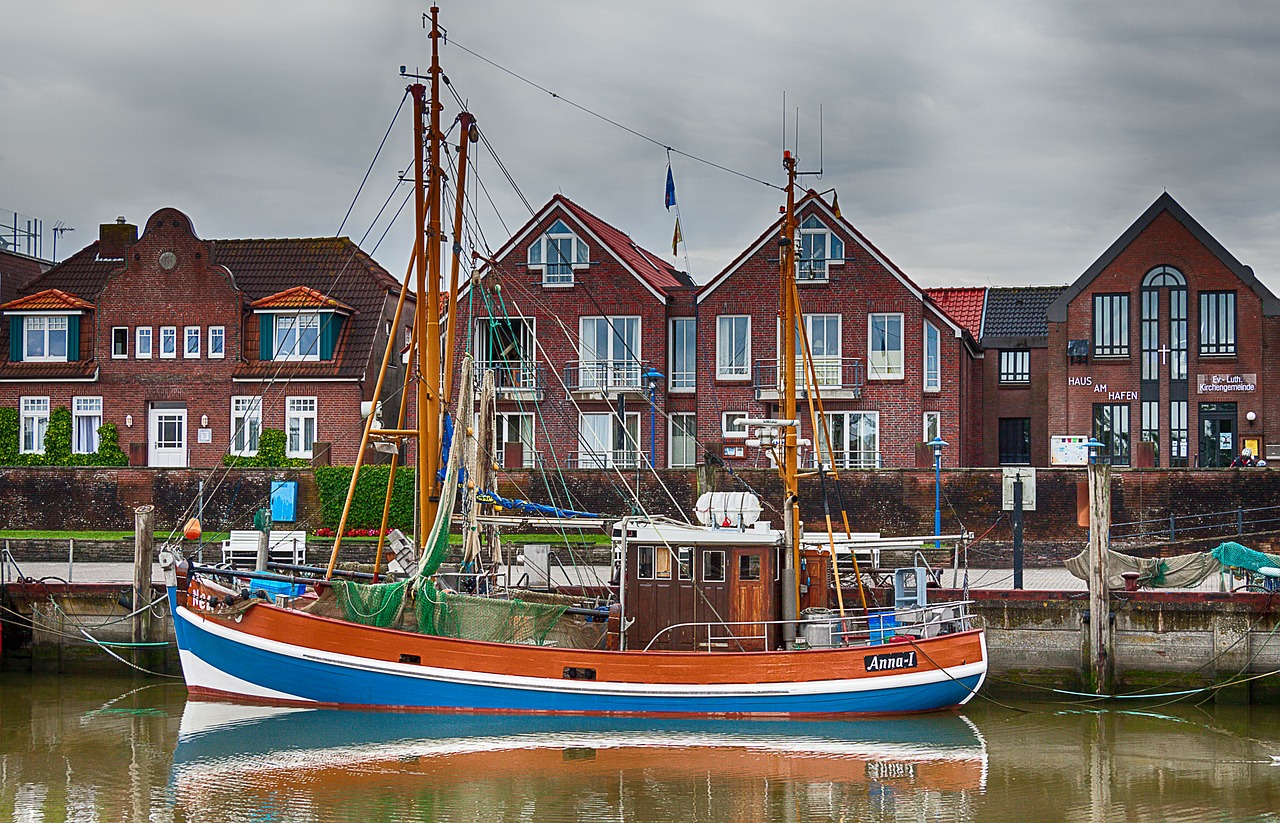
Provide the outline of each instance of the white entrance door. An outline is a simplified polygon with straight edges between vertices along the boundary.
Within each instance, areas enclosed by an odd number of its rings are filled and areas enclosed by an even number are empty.
[[[187,425],[187,412],[185,408],[152,408],[150,412],[149,431],[149,454],[148,465],[164,467],[184,467],[188,466],[186,437]]]

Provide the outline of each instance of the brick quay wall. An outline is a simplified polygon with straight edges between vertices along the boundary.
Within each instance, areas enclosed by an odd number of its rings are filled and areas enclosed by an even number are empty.
[[[333,524],[324,522],[314,476],[309,470],[240,469],[228,472],[186,469],[33,467],[0,469],[0,530],[132,530],[135,506],[155,505],[157,529],[178,529],[194,512],[204,484],[204,525],[207,535],[252,526],[253,510],[268,504],[271,480],[296,480],[299,484],[298,525],[280,524],[310,531]],[[617,516],[630,511],[635,488],[646,511],[672,516],[690,513],[701,488],[728,491],[754,490],[766,504],[762,517],[780,525],[780,483],[775,473],[765,470],[731,471],[703,469],[648,473],[571,470],[550,484],[533,472],[506,473],[498,489],[501,494],[564,505],[566,489],[576,508]],[[1280,506],[1280,468],[1234,470],[1115,470],[1112,474],[1113,523],[1149,521],[1152,530],[1175,514],[1186,528],[1189,515],[1244,510],[1246,521],[1280,517],[1262,510]],[[887,536],[932,534],[934,511],[934,473],[923,468],[848,472],[825,482],[827,508],[838,527],[842,502],[854,531],[878,531]],[[997,469],[951,469],[942,471],[942,529],[946,534],[965,528],[980,538],[971,548],[970,563],[975,566],[1011,565],[1011,514],[1001,511],[1001,472]],[[1085,480],[1084,469],[1039,469],[1036,482],[1037,508],[1024,514],[1024,539],[1028,566],[1054,566],[1083,549],[1087,532],[1077,524],[1077,485]],[[1174,554],[1211,547],[1235,534],[1230,515],[1213,519],[1217,527],[1186,535],[1200,540],[1142,541],[1141,553]],[[811,529],[823,527],[824,483],[809,477],[800,484],[802,514]],[[128,540],[77,545],[77,557],[84,560],[130,560],[133,552]],[[1274,548],[1271,535],[1249,526],[1240,542],[1266,550]],[[66,559],[65,543],[51,548],[49,560]],[[1117,541],[1116,548],[1132,548]]]

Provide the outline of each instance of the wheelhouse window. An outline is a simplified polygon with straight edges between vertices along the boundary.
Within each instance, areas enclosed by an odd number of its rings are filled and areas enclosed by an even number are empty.
[[[1232,356],[1236,355],[1236,292],[1201,292],[1200,297],[1200,326],[1199,353],[1204,356]]]
[[[45,450],[45,439],[50,415],[50,401],[48,397],[21,397],[20,402],[21,419],[20,424],[20,452],[26,454],[43,454]]]
[[[135,359],[152,359],[152,354],[153,331],[152,327],[138,327],[135,331]]]
[[[72,451],[77,454],[93,454],[99,450],[99,439],[98,430],[102,424],[103,401],[101,396],[73,397],[73,436]]]
[[[903,313],[873,313],[868,316],[869,331],[868,346],[868,379],[876,380],[904,379],[904,364]]]
[[[256,456],[258,449],[259,438],[261,433],[261,398],[256,396],[241,396],[231,398],[231,424],[232,440],[230,450],[233,455],[242,456]]]
[[[1096,357],[1127,357],[1129,353],[1129,294],[1095,294],[1093,305],[1093,352]]]
[[[801,281],[827,281],[829,277],[829,266],[843,263],[844,253],[843,241],[815,216],[811,215],[802,222],[799,229],[799,244],[796,265],[796,280]]]
[[[572,285],[574,281],[574,271],[587,268],[589,261],[589,248],[563,221],[557,220],[528,247],[528,265],[530,269],[542,271],[542,284],[546,286],[563,286]]]
[[[678,571],[677,576],[679,580],[688,581],[693,579],[693,547],[687,546],[681,546],[676,549],[677,557],[677,567]]]
[[[738,577],[739,581],[759,581],[761,578],[761,557],[757,554],[743,554],[738,557],[739,562]]]
[[[68,360],[68,344],[69,316],[28,316],[23,318],[24,334],[24,347],[22,359],[26,361],[53,361],[64,362]]]
[[[1017,350],[1001,350],[999,364],[999,383],[1004,384],[1025,384],[1030,382],[1030,351],[1025,349]]]
[[[275,315],[275,326],[273,359],[282,360],[315,361],[320,359],[320,315],[316,313],[301,313],[296,315]]]
[[[721,550],[707,550],[703,552],[702,577],[702,582],[725,582],[725,552]]]
[[[1110,462],[1117,465],[1128,465],[1130,461],[1130,427],[1129,406],[1120,404],[1093,404],[1093,436],[1105,446],[1101,453],[1110,458]]]
[[[201,343],[202,332],[200,326],[188,326],[184,328],[184,347],[183,354],[184,358],[191,359],[200,357]]]
[[[924,339],[923,343],[924,359],[923,390],[927,392],[935,392],[940,391],[940,331],[930,323],[926,322],[924,326]]]
[[[696,465],[698,456],[696,438],[696,415],[692,413],[672,413],[670,417],[670,467],[691,467]]]
[[[128,358],[129,331],[128,327],[113,327],[111,331],[112,335],[112,358]]]
[[[286,401],[287,456],[293,458],[309,458],[313,456],[313,446],[316,438],[317,424],[317,397],[288,397]]]
[[[221,326],[211,326],[208,330],[208,357],[215,359],[225,358],[225,327]]]
[[[160,327],[160,349],[159,356],[163,359],[171,359],[176,358],[177,346],[177,331],[176,327],[170,326]]]
[[[717,354],[716,377],[721,380],[750,380],[750,358],[751,354],[750,331],[751,319],[749,315],[726,315],[717,317]]]
[[[644,580],[650,580],[655,579],[655,566],[656,546],[638,546],[637,579]]]
[[[696,387],[696,318],[674,318],[671,322],[671,336],[672,344],[669,389],[673,392],[693,392]]]

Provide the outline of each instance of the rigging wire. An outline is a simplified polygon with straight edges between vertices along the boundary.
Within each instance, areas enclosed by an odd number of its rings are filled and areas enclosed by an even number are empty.
[[[448,42],[485,63],[542,92],[575,108],[582,112],[650,143],[694,161],[776,190],[786,190],[781,186],[755,177],[699,156],[683,151],[575,102],[496,62],[479,54],[451,38]]]
[[[351,214],[387,140],[409,95],[408,89],[406,89],[387,129],[362,180],[344,217],[335,235],[341,237],[342,230]]]

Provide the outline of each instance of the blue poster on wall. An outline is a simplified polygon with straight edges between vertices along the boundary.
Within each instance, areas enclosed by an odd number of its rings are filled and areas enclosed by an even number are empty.
[[[296,522],[297,481],[271,481],[271,505],[272,521],[277,522]]]

